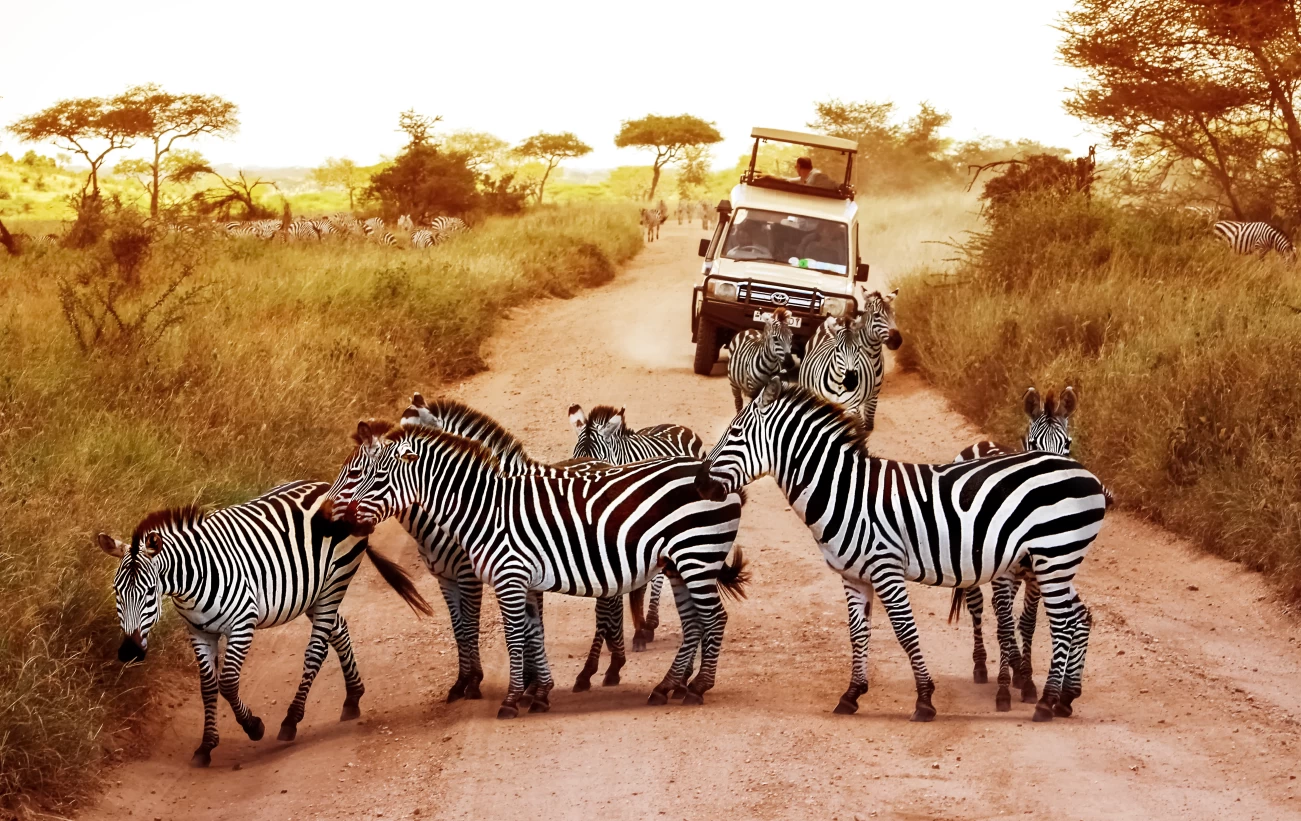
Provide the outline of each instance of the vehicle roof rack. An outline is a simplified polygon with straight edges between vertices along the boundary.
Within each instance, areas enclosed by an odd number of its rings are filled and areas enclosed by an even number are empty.
[[[858,149],[857,142],[849,139],[776,129],[754,127],[750,137],[760,140],[789,143],[850,153],[856,153]]]
[[[741,177],[741,183],[790,193],[828,198],[854,200],[856,193],[853,185],[854,163],[858,147],[857,142],[849,139],[776,129],[754,127],[751,134],[754,143],[748,168]],[[780,142],[839,152],[845,156],[844,180],[838,185],[827,181],[827,185],[807,184],[795,180],[758,173],[755,169],[759,147],[762,142]]]

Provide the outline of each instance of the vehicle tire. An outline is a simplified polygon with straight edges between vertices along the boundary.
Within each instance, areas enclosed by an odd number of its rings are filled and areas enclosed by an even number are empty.
[[[696,346],[693,367],[695,374],[710,376],[714,366],[718,360],[720,347],[717,342],[717,326],[702,316],[698,319]]]

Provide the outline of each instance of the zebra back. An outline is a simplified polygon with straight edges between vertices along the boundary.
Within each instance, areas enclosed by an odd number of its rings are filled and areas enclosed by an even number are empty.
[[[1264,254],[1272,250],[1290,258],[1295,258],[1295,251],[1291,242],[1278,230],[1264,222],[1219,221],[1214,224],[1213,229],[1215,235],[1224,240],[1235,252],[1242,254],[1257,253]]]

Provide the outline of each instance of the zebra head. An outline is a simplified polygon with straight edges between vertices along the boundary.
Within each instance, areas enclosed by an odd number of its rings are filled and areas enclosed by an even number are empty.
[[[444,429],[440,419],[435,414],[421,394],[417,392],[412,395],[412,402],[402,414],[399,423],[404,430],[414,425],[419,425],[439,429]]]
[[[577,440],[573,450],[572,459],[586,459],[613,463],[613,440],[626,433],[625,408],[616,409],[611,406],[595,406],[589,418],[580,405],[574,404],[569,409],[569,420],[577,435]]]
[[[330,507],[326,515],[330,521],[343,521],[360,479],[374,463],[382,451],[392,445],[385,437],[392,427],[388,422],[372,419],[359,421],[352,438],[356,447],[327,493],[326,502]]]
[[[774,377],[734,419],[731,425],[710,452],[697,473],[696,487],[702,498],[714,501],[721,501],[758,477],[771,472],[773,464],[772,442],[775,438],[772,433],[780,422],[774,408],[785,387],[780,377]]]
[[[783,307],[778,307],[772,312],[772,316],[764,320],[764,326],[763,343],[771,355],[784,363],[790,356],[793,344],[793,331],[788,322],[788,311]]]
[[[862,310],[851,322],[849,326],[857,342],[865,347],[875,347],[883,344],[891,350],[896,350],[902,345],[903,339],[896,326],[893,302],[897,296],[898,288],[886,295],[879,292],[873,292],[865,296]]]
[[[161,610],[161,572],[157,558],[164,545],[162,533],[157,530],[151,530],[143,534],[137,532],[129,546],[105,533],[98,533],[97,543],[104,552],[120,561],[114,580],[117,616],[124,636],[118,652],[118,659],[125,663],[144,661],[146,654],[149,634],[159,617]]]
[[[1072,441],[1069,431],[1069,418],[1077,408],[1077,397],[1071,385],[1062,390],[1059,403],[1051,390],[1042,398],[1032,385],[1024,395],[1024,409],[1030,421],[1023,444],[1026,451],[1044,451],[1063,456],[1069,456]]]

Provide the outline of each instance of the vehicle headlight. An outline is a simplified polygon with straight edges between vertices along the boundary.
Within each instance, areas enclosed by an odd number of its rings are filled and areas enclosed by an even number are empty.
[[[717,299],[725,301],[736,301],[738,297],[738,287],[736,283],[722,280],[711,280],[706,287],[706,292],[711,296]]]
[[[843,317],[847,316],[852,309],[853,301],[847,298],[829,297],[824,297],[821,304],[820,313],[826,316],[832,316]]]

